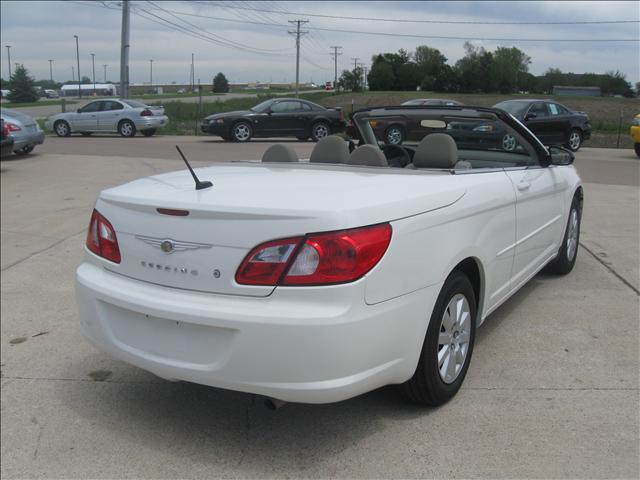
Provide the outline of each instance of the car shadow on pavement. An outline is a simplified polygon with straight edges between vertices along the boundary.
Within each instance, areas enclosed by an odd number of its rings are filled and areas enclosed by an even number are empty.
[[[183,382],[170,382],[159,379],[140,383],[119,381],[114,378],[103,382],[62,382],[54,387],[59,401],[86,425],[91,425],[95,435],[120,439],[126,445],[134,444],[142,449],[154,448],[161,457],[172,458],[179,456],[204,462],[217,470],[215,476],[226,476],[237,471],[241,477],[249,476],[251,472],[262,472],[267,477],[291,471],[303,471],[330,461],[336,454],[364,441],[369,436],[384,430],[384,423],[389,420],[410,421],[436,413],[438,409],[430,409],[409,404],[400,397],[394,387],[386,387],[346,401],[327,405],[287,404],[274,412],[263,405],[264,397]]]

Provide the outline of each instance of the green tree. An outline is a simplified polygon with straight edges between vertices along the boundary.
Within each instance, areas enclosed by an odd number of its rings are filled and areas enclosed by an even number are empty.
[[[399,90],[414,90],[415,92],[417,86],[420,85],[421,77],[419,68],[414,62],[408,62],[398,66],[396,84]]]
[[[10,91],[8,98],[11,102],[20,103],[26,103],[38,101],[39,95],[35,88],[34,78],[30,76],[24,65],[18,64],[11,78],[9,85]]]
[[[344,70],[338,82],[338,86],[343,89],[349,91],[357,92],[362,90],[363,70],[359,67],[357,67],[352,70]]]
[[[81,83],[84,84],[91,84],[93,83],[91,79],[90,78],[86,76],[82,76]]]
[[[464,45],[466,53],[464,57],[457,61],[455,66],[457,78],[459,79],[459,87],[462,92],[468,92],[472,93],[481,92],[491,92],[495,90],[492,87],[490,78],[493,59],[491,52],[487,52],[483,47],[478,47],[466,41]]]
[[[229,83],[225,75],[221,71],[213,78],[213,93],[225,93],[229,92]]]
[[[640,82],[636,82],[635,85],[635,93],[636,97],[640,97]]]
[[[447,59],[439,50],[425,45],[417,46],[413,57],[414,61],[418,66],[423,76],[429,75],[435,77],[440,70],[446,65]]]
[[[499,47],[492,53],[492,60],[490,70],[490,78],[492,86],[501,93],[510,93],[517,91],[519,82],[518,76],[528,72],[528,66],[531,62],[531,58],[522,51],[515,47],[508,48],[504,47]]]
[[[381,61],[373,64],[369,73],[367,76],[369,89],[373,91],[386,91],[390,90],[394,87],[396,80],[391,65],[387,62]]]

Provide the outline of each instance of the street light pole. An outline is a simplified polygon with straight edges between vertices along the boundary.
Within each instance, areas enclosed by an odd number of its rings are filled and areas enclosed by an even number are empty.
[[[10,79],[12,75],[11,70],[11,63],[10,50],[11,46],[10,45],[6,45],[8,58],[8,63],[9,79]]]
[[[93,92],[94,98],[96,95],[96,90],[95,71],[95,53],[91,53],[90,55],[92,56],[92,64],[93,84]]]
[[[81,78],[80,74],[79,55],[79,39],[77,35],[74,35],[75,40],[76,42],[77,60],[77,64],[78,84],[79,90],[78,94],[80,99],[82,97],[81,88]]]
[[[48,61],[50,65],[50,80],[53,84],[53,82],[52,65],[53,61],[54,60],[50,59]]]
[[[150,89],[153,90],[153,59],[150,59]]]
[[[103,65],[104,73],[104,77],[103,75],[104,83],[106,83],[107,79],[107,66],[109,65],[105,64]]]

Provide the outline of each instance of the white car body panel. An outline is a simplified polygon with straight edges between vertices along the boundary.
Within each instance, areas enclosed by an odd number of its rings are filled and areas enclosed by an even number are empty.
[[[187,170],[142,179],[101,192],[95,208],[114,225],[123,260],[117,265],[87,251],[86,260],[77,270],[77,295],[83,332],[96,346],[114,356],[164,377],[260,394],[284,400],[313,403],[339,401],[387,384],[404,382],[414,374],[432,309],[445,279],[462,260],[473,259],[481,273],[478,324],[557,254],[568,219],[568,207],[581,182],[573,166],[482,170],[459,173],[335,165],[235,163],[195,170],[201,180],[211,180],[214,187],[197,191]],[[349,284],[315,287],[279,287],[237,285],[234,275],[241,261],[255,245],[274,239],[375,224],[389,221],[393,230],[391,242],[382,260],[366,276]],[[199,243],[198,248],[165,254],[145,237]],[[156,208],[187,209],[189,217],[157,215]],[[522,180],[530,184],[528,188],[517,189]],[[187,269],[187,274],[175,273],[175,267]],[[214,268],[222,272],[219,279],[212,275]]]

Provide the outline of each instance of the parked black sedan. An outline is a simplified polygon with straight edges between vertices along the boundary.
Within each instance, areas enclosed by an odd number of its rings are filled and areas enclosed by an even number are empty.
[[[265,101],[246,111],[236,111],[210,115],[201,122],[201,132],[220,136],[227,141],[247,142],[253,137],[275,137],[292,136],[302,140],[310,138],[315,141],[331,134],[344,131],[345,125],[341,109],[329,109],[308,101],[294,98],[278,98]]]
[[[544,145],[564,145],[574,152],[580,148],[584,140],[589,139],[592,129],[588,115],[583,112],[575,112],[554,101],[548,100],[528,100],[509,100],[498,103],[493,107],[501,109],[511,114],[527,126],[540,140]]]

